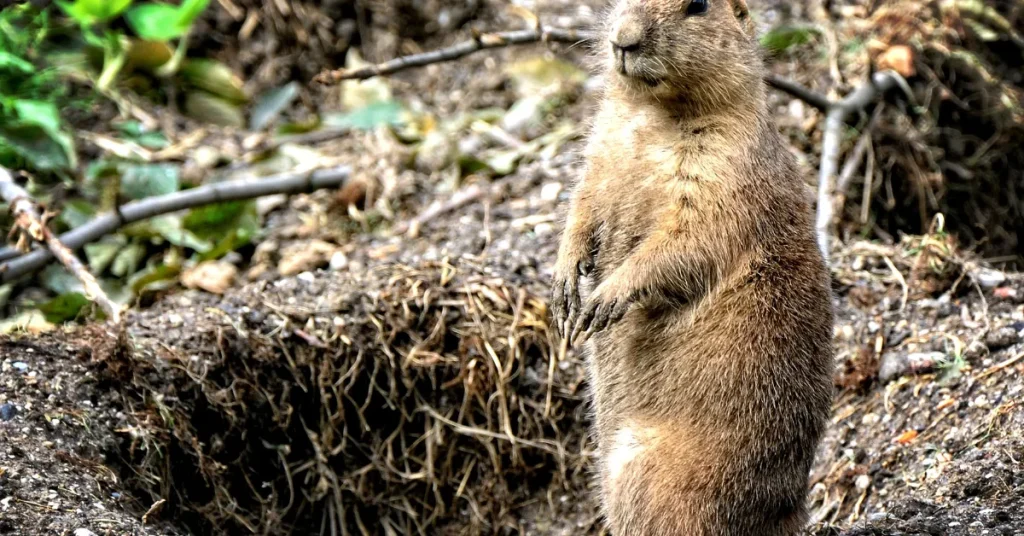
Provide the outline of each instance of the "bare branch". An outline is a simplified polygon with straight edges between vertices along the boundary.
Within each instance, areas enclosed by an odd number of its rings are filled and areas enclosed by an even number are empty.
[[[857,88],[841,101],[830,104],[827,111],[823,137],[823,145],[821,161],[819,169],[818,202],[816,224],[819,247],[825,258],[829,259],[831,227],[835,208],[833,201],[835,177],[838,173],[842,139],[842,130],[851,115],[863,110],[891,89],[898,87],[905,87],[906,83],[895,71],[885,71],[874,74],[870,81]]]
[[[833,103],[824,95],[813,91],[799,84],[789,80],[770,75],[765,78],[766,83],[771,87],[781,91],[808,104],[821,111],[826,111]]]
[[[171,194],[148,198],[121,206],[116,211],[99,216],[88,223],[61,235],[60,239],[72,250],[78,249],[129,224],[164,214],[216,203],[251,199],[268,195],[304,193],[340,185],[348,179],[350,172],[348,165],[315,171],[290,173],[264,178],[253,179],[249,178],[211,184]],[[53,259],[51,253],[45,250],[37,250],[0,265],[0,283],[5,283],[41,268]],[[8,249],[0,252],[0,260],[11,259]]]
[[[482,50],[505,47],[515,45],[542,42],[580,43],[592,40],[592,34],[572,29],[546,28],[531,29],[479,34],[471,39],[446,48],[398,58],[383,63],[350,70],[342,69],[322,73],[315,78],[316,81],[325,83],[351,79],[366,79],[378,76],[387,75],[407,69],[455,60]]]
[[[40,253],[51,253],[83,284],[86,297],[98,304],[115,324],[121,321],[121,307],[110,300],[95,278],[75,255],[49,229],[40,215],[35,203],[25,190],[18,186],[7,169],[0,167],[0,195],[8,204],[15,219],[15,225],[35,241],[45,244],[49,251],[40,250]]]

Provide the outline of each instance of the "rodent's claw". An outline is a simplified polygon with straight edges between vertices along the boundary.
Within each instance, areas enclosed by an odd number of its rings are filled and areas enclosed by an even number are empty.
[[[567,337],[576,314],[580,308],[580,301],[578,277],[574,274],[565,280],[557,276],[552,286],[551,305],[552,317],[554,325],[562,337]]]
[[[591,336],[604,330],[621,320],[628,311],[634,300],[630,297],[616,296],[606,297],[604,293],[596,292],[583,308],[573,327],[570,339],[574,344],[584,342]]]

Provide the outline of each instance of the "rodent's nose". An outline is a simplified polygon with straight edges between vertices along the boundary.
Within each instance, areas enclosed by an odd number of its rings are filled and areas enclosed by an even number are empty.
[[[609,40],[614,48],[618,51],[628,51],[635,50],[639,48],[643,38],[643,27],[634,17],[624,17],[616,22],[611,31]]]

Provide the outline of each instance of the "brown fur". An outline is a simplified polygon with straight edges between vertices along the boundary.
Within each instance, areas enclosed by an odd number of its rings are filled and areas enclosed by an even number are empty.
[[[551,307],[564,333],[586,332],[603,506],[614,536],[792,536],[805,524],[805,497],[810,466],[831,407],[832,313],[828,271],[815,245],[811,212],[793,160],[776,129],[766,105],[762,66],[744,0],[710,0],[707,14],[686,17],[687,0],[620,0],[609,17],[609,39],[632,40],[623,70],[622,55],[607,44],[606,93],[597,112],[586,153],[587,170],[574,192],[556,266]]]

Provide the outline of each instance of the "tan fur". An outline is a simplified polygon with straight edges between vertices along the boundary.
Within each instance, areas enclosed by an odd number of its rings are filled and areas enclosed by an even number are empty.
[[[555,270],[552,309],[563,332],[586,331],[603,506],[614,536],[790,536],[798,533],[805,521],[805,499],[809,468],[831,407],[832,314],[829,274],[815,245],[811,211],[793,161],[767,110],[761,63],[744,0],[710,0],[707,14],[686,17],[687,0],[620,0],[609,16],[609,39],[631,47],[624,58],[607,43],[606,88],[586,150],[587,169],[573,196]]]

